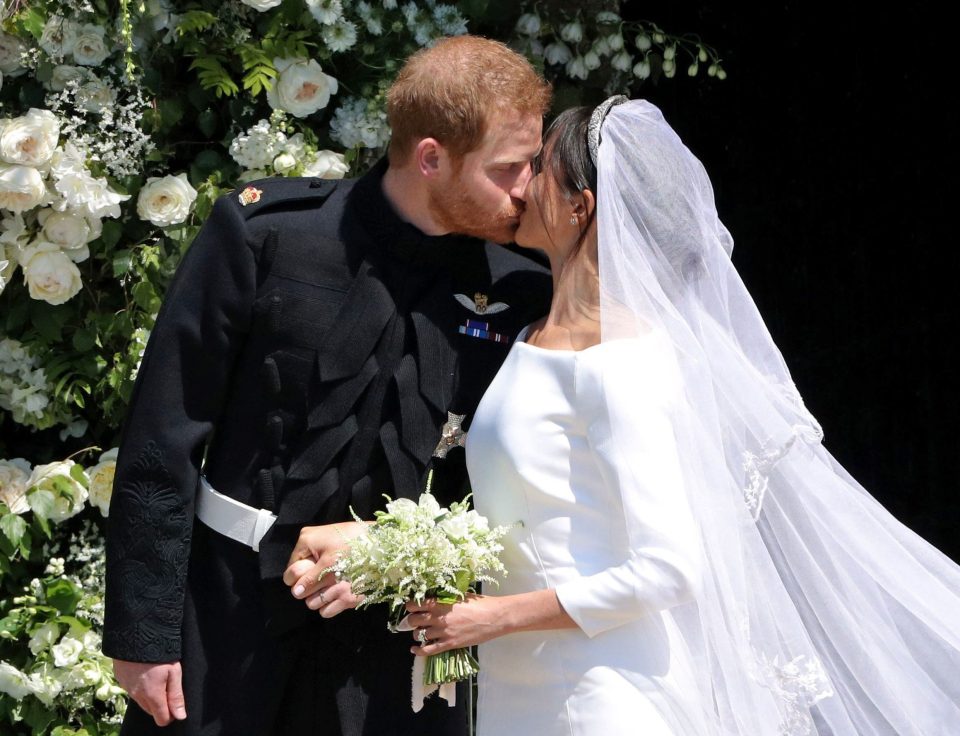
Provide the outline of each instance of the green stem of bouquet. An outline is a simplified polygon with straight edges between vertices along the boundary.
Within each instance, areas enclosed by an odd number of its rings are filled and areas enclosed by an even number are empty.
[[[424,673],[424,686],[449,683],[463,680],[478,673],[479,669],[479,664],[466,647],[428,656]]]

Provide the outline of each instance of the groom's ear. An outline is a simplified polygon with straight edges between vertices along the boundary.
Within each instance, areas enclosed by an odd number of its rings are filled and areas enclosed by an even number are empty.
[[[429,179],[434,179],[443,175],[444,171],[449,167],[449,153],[435,138],[424,138],[419,141],[414,152],[415,165],[422,176]]]

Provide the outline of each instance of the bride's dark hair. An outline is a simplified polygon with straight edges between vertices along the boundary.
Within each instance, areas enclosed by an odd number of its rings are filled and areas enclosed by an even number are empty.
[[[597,170],[591,159],[589,152],[587,130],[594,107],[581,106],[568,109],[559,114],[550,125],[544,135],[545,146],[542,152],[534,161],[534,173],[542,171],[549,173],[564,194],[570,195],[589,190],[596,196],[597,186]],[[583,226],[581,235],[575,246],[575,251],[579,249],[585,237],[586,232],[596,217],[596,207]]]

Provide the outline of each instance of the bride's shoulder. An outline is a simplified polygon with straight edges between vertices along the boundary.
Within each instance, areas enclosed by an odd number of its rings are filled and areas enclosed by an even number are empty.
[[[672,400],[680,391],[681,375],[672,344],[660,330],[652,330],[645,333],[606,340],[591,348],[578,354],[581,378],[608,399],[622,395],[659,402]]]

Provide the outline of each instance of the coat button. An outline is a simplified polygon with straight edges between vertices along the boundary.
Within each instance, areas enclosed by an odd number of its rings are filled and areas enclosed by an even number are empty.
[[[280,416],[273,414],[268,417],[267,422],[267,436],[272,450],[279,450],[282,444],[283,436],[283,420]]]
[[[267,357],[264,361],[262,369],[262,375],[266,388],[270,393],[275,395],[280,393],[282,388],[281,380],[279,370],[275,360],[271,357]]]

